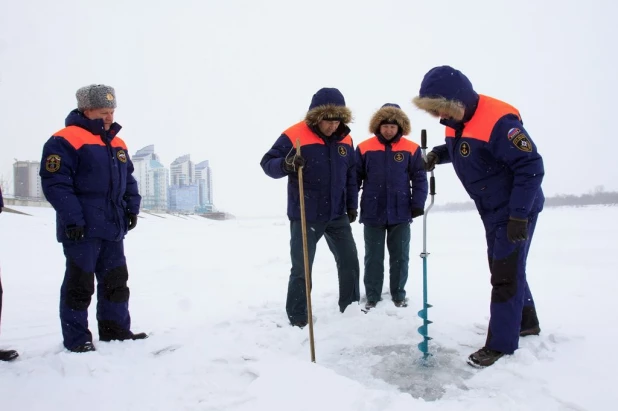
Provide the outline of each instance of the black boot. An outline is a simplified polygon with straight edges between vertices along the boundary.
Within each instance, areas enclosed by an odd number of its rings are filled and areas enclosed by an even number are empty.
[[[0,350],[0,361],[11,361],[17,358],[20,355],[14,350]]]
[[[520,332],[520,337],[523,337],[533,335],[539,335],[541,330],[539,326],[537,324],[537,326],[530,328],[526,329],[522,329]]]
[[[472,354],[468,358],[468,364],[475,367],[485,367],[493,365],[497,360],[504,356],[504,353],[484,347]]]
[[[308,321],[306,320],[298,320],[294,321],[290,321],[292,322],[290,324],[293,326],[301,328],[301,329],[308,325]]]
[[[367,311],[376,307],[378,302],[376,301],[367,301],[367,302],[365,306],[365,310],[367,310]]]
[[[148,334],[141,332],[142,333],[137,333],[132,335],[131,340],[139,340],[146,339],[148,338]]]
[[[397,307],[407,307],[408,305],[406,301],[404,300],[393,300],[394,305]]]
[[[87,342],[82,345],[73,348],[68,351],[70,351],[74,353],[83,353],[96,351],[96,349],[92,342]]]

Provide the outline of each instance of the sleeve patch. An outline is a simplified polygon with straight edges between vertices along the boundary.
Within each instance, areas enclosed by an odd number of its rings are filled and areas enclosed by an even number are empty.
[[[49,172],[53,173],[58,171],[60,168],[61,162],[61,158],[60,156],[55,154],[51,154],[46,158],[45,165],[45,169]]]
[[[527,137],[527,136],[522,133],[519,133],[512,141],[516,148],[517,148],[522,151],[527,152],[532,152],[532,144],[528,138]]]
[[[508,132],[507,136],[509,140],[510,141],[518,135],[522,133],[520,129],[518,128],[511,128]]]

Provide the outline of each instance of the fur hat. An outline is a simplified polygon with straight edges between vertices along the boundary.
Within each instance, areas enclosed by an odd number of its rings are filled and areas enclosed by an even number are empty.
[[[117,107],[115,91],[112,87],[100,84],[94,84],[80,88],[77,90],[76,94],[78,110],[83,111],[91,109],[111,108],[115,108]]]
[[[370,133],[378,134],[380,130],[380,126],[383,124],[397,124],[399,127],[402,135],[409,135],[411,131],[411,124],[408,117],[398,104],[386,103],[380,109],[375,112],[370,121],[369,129]]]
[[[316,125],[322,120],[329,120],[331,121],[338,120],[345,124],[349,123],[353,120],[351,111],[346,107],[344,97],[338,89],[334,88],[322,88],[313,95],[309,109],[306,115],[305,120],[308,125]]]

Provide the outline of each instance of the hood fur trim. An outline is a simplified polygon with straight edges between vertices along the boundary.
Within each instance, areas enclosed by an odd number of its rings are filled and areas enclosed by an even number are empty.
[[[305,122],[310,126],[317,125],[321,120],[338,119],[344,124],[350,124],[353,120],[352,114],[350,109],[344,106],[339,106],[328,104],[318,106],[308,111],[305,117]]]
[[[378,134],[380,130],[380,124],[386,120],[395,121],[399,127],[402,135],[409,135],[411,132],[411,124],[409,118],[402,109],[391,106],[387,106],[381,108],[375,112],[370,121],[369,128],[369,133]]]
[[[449,100],[443,97],[421,97],[417,96],[412,101],[418,108],[427,112],[435,117],[439,117],[439,113],[442,113],[457,121],[462,121],[465,114],[465,105],[459,101],[453,100]]]

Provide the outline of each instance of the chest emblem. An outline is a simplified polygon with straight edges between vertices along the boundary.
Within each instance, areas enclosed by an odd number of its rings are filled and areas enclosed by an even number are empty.
[[[52,173],[56,172],[60,169],[61,161],[61,157],[58,155],[54,154],[47,156],[45,163],[45,167],[47,171]]]
[[[347,156],[347,149],[343,146],[338,146],[338,153],[343,157]]]
[[[394,156],[394,160],[397,162],[402,162],[404,160],[404,156],[403,154],[398,152]]]
[[[459,150],[462,157],[467,157],[470,155],[471,149],[469,143],[468,143],[464,141],[460,145]]]
[[[124,150],[120,150],[117,152],[117,156],[118,160],[122,162],[122,163],[126,163],[127,161],[127,159],[126,154]]]

